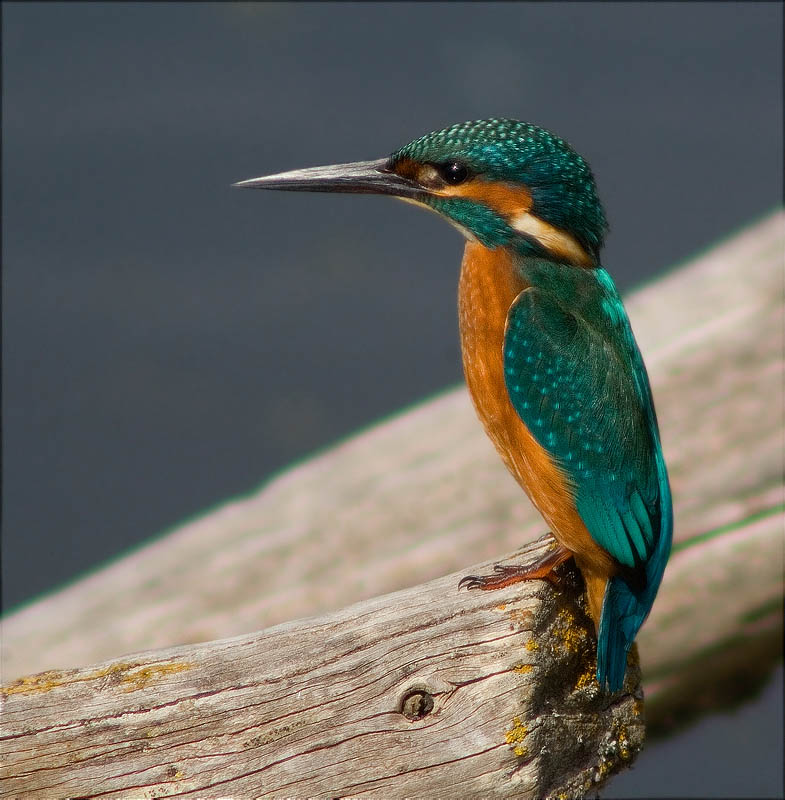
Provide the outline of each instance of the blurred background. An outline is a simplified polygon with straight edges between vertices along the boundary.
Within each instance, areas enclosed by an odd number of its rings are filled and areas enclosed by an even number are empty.
[[[623,290],[653,277],[778,206],[782,193],[782,4],[748,2],[683,4],[505,3],[243,4],[3,3],[3,26],[3,604],[6,611],[233,495],[246,493],[292,462],[461,379],[455,300],[462,241],[450,227],[416,209],[382,198],[248,193],[229,188],[237,180],[283,169],[383,156],[418,135],[466,119],[505,115],[541,124],[568,139],[592,164],[612,227],[603,260]],[[675,738],[647,748],[632,771],[614,780],[604,797],[782,796],[782,670],[759,698],[734,714],[714,715]]]

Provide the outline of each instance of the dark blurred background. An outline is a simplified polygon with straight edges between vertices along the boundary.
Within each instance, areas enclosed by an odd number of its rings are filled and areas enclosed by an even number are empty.
[[[61,583],[221,500],[248,491],[293,460],[461,379],[455,301],[462,241],[448,225],[390,199],[250,193],[229,188],[234,180],[299,166],[379,157],[427,131],[464,119],[507,115],[544,125],[570,140],[592,163],[612,226],[604,260],[623,290],[652,277],[776,207],[782,194],[782,5],[777,3],[505,4],[486,3],[262,4],[3,3],[3,601],[5,610]],[[648,748],[633,771],[615,780],[605,796],[782,796],[782,670],[760,698],[736,714],[716,715],[673,740]]]

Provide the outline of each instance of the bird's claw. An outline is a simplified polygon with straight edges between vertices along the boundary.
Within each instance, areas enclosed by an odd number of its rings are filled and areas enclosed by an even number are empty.
[[[467,575],[460,580],[458,584],[458,589],[465,588],[470,590],[482,587],[483,579],[481,576]]]
[[[523,575],[526,571],[519,566],[495,564],[493,567],[493,574],[484,576],[470,575],[464,577],[459,581],[458,588],[489,590],[498,589],[517,581],[526,579]]]
[[[530,580],[546,580],[556,587],[559,583],[559,577],[553,570],[570,556],[571,552],[559,545],[537,561],[526,566],[495,564],[493,568],[493,574],[482,576],[470,575],[463,578],[459,581],[458,588],[489,590],[501,589],[514,583]]]

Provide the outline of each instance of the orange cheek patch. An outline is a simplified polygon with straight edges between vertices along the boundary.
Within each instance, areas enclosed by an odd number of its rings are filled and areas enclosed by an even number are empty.
[[[464,184],[452,187],[447,186],[437,191],[439,195],[462,197],[476,201],[485,205],[504,218],[508,218],[525,213],[530,210],[532,203],[531,195],[523,188],[515,186],[502,182],[475,179]]]
[[[452,197],[461,197],[481,203],[490,208],[501,216],[507,218],[525,213],[531,209],[532,198],[525,188],[498,181],[490,181],[477,177],[457,186],[445,185],[434,166],[411,159],[402,159],[396,163],[394,170],[400,176],[417,182],[434,195]]]

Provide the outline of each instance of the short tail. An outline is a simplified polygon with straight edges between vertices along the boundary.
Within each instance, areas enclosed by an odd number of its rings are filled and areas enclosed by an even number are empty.
[[[597,679],[601,687],[607,686],[610,691],[615,693],[621,689],[626,671],[627,654],[652,604],[643,597],[636,594],[621,577],[615,576],[608,581],[604,598],[598,635],[597,658]]]
[[[621,575],[613,576],[606,585],[598,634],[597,657],[597,679],[601,687],[607,686],[612,693],[621,690],[626,670],[627,654],[640,628],[649,614],[659,587],[671,547],[673,521],[669,489],[666,476],[661,485],[666,501],[657,545],[646,566],[646,586],[639,590],[633,590]]]

